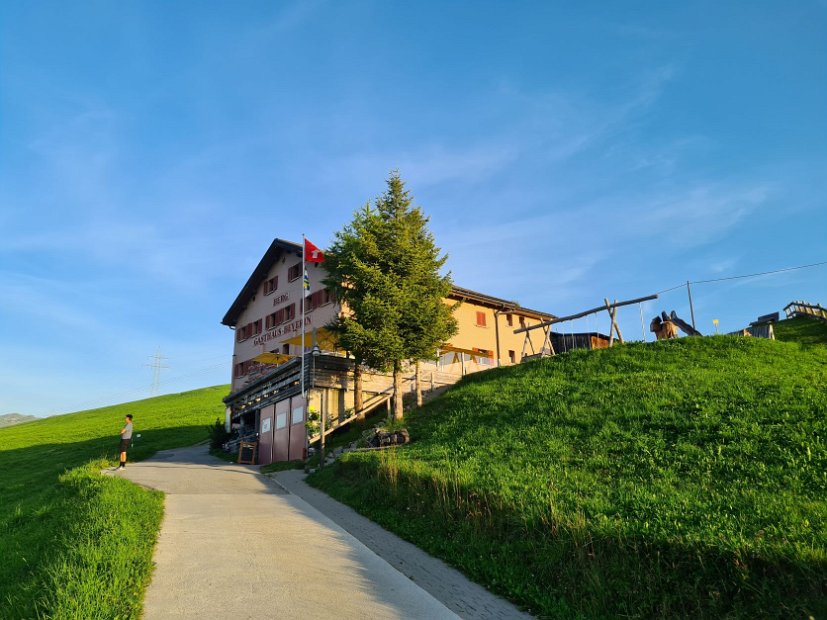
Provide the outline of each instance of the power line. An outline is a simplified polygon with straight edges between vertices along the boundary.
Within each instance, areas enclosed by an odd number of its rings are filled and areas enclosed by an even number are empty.
[[[764,272],[713,279],[694,281],[691,283],[695,284],[710,283],[722,281],[746,278],[768,275],[819,266],[827,264],[827,260],[821,262],[799,266],[780,269]]]
[[[694,281],[689,282],[692,284],[699,284],[712,283],[731,280],[748,278],[774,274],[791,271],[820,266],[827,265],[827,261],[798,266],[785,268],[769,271],[741,275],[710,279]],[[688,286],[685,282],[657,292],[658,295]]]

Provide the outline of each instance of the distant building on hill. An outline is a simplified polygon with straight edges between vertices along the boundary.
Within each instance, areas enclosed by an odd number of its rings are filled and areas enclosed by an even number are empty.
[[[323,263],[306,264],[310,290],[305,296],[303,288],[302,245],[275,238],[223,318],[221,323],[234,330],[234,342],[231,393],[226,399],[228,424],[252,435],[259,434],[259,463],[303,458],[307,444],[305,428],[308,407],[311,411],[324,411],[335,427],[353,415],[352,360],[336,348],[334,338],[325,328],[343,309],[321,282],[327,275]],[[530,344],[530,352],[542,350],[544,344],[542,330],[534,330],[527,344],[525,334],[513,334],[515,329],[555,318],[550,313],[520,307],[517,303],[455,286],[445,303],[460,304],[455,313],[459,332],[440,349],[438,361],[422,364],[418,381],[425,390],[451,384],[466,374],[496,366],[519,363]],[[390,377],[379,373],[368,373],[363,386],[366,407],[383,406],[390,392]],[[300,356],[302,349],[302,301],[306,304],[305,318],[306,382],[310,389],[307,404],[301,396]],[[418,378],[412,368],[405,378],[405,388],[413,391]],[[315,344],[316,356],[308,354]]]

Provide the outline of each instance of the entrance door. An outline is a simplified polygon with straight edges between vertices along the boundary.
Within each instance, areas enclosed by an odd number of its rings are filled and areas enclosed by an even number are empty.
[[[275,404],[274,440],[273,449],[273,461],[287,461],[289,454],[289,427],[290,405],[290,399],[288,398]]]
[[[306,455],[307,434],[305,424],[305,399],[300,396],[290,398],[290,419],[289,456],[289,460],[303,460]]]
[[[274,419],[274,406],[269,406],[262,409],[260,415],[260,426],[258,456],[258,464],[263,465],[270,464],[273,459],[273,455],[272,451],[273,445]]]

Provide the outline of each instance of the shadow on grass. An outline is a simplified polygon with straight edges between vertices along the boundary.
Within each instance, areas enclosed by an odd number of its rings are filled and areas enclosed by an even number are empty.
[[[456,566],[476,581],[545,617],[597,617],[796,618],[821,617],[827,614],[827,559],[816,552],[808,555],[792,545],[759,553],[722,548],[709,541],[692,544],[602,530],[585,519],[575,523],[525,517],[517,506],[464,485],[397,470],[394,480],[381,476],[370,466],[343,462],[309,477],[307,481],[416,545]]]

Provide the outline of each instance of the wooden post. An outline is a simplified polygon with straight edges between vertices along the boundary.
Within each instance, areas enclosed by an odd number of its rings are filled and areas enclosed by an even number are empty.
[[[551,330],[551,325],[543,327],[544,336],[544,340],[541,352],[546,349],[546,345],[552,356],[557,354],[556,353],[550,338]]]
[[[614,305],[610,305],[608,298],[604,298],[606,309],[609,314],[611,321],[610,332],[609,347],[613,346],[615,333],[616,333],[619,341],[622,345],[624,342],[619,327],[616,322],[617,304],[617,299]]]
[[[691,320],[693,329],[696,329],[695,320],[694,307],[691,293],[690,282],[691,281],[687,280],[686,284],[689,303]]]
[[[624,345],[624,340],[618,325],[616,321],[616,316],[618,309],[618,301],[619,300],[615,299],[613,310],[613,321],[619,342]]]
[[[415,365],[415,380],[416,402],[417,406],[421,407],[423,403],[423,399],[421,381],[421,375],[420,363],[418,360]]]
[[[611,321],[610,326],[609,347],[612,347],[614,343],[614,327],[615,321],[613,311],[610,305],[608,298],[604,298],[604,302]]]

